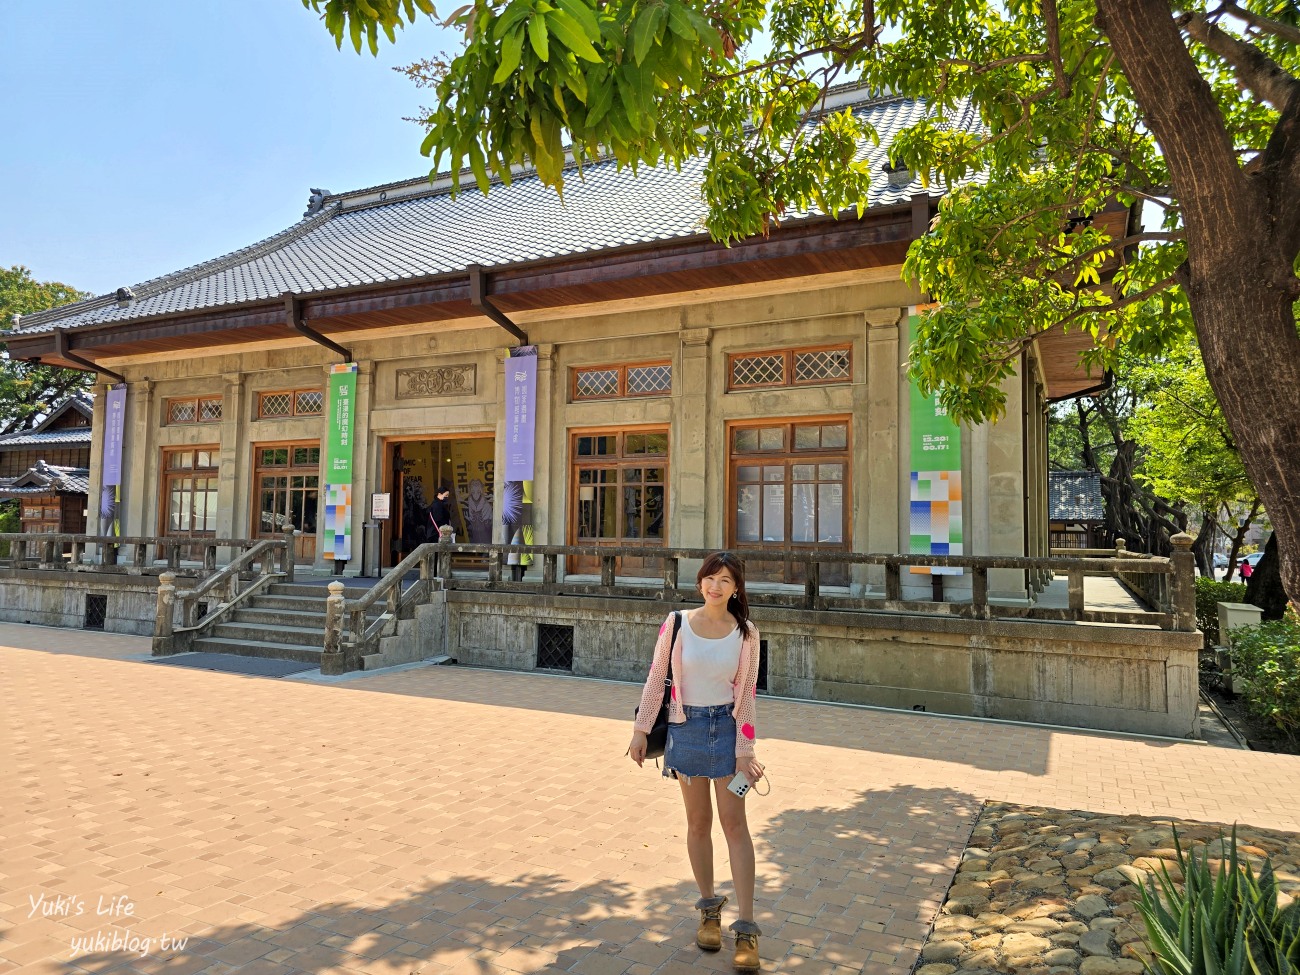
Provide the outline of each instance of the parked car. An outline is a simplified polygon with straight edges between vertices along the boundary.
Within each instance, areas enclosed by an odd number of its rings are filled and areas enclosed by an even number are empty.
[[[1250,564],[1253,568],[1257,566],[1259,561],[1262,559],[1264,553],[1261,551],[1245,556],[1242,561]]]
[[[1212,564],[1214,569],[1222,569],[1227,567],[1228,559],[1226,555],[1222,553],[1214,553],[1212,559]]]

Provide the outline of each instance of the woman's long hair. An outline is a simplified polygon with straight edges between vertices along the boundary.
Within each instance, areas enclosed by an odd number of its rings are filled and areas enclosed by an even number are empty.
[[[728,601],[728,610],[736,620],[742,636],[748,635],[750,626],[748,601],[745,586],[745,567],[743,559],[732,553],[724,551],[714,553],[705,559],[697,575],[697,588],[705,578],[717,574],[724,569],[730,574],[736,585],[736,591]]]

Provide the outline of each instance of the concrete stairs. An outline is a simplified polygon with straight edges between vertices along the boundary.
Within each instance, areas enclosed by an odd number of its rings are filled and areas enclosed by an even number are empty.
[[[324,646],[327,588],[323,585],[279,583],[252,597],[207,631],[205,635],[193,641],[190,649],[197,652],[211,652],[289,660],[319,665]],[[351,587],[344,590],[344,598],[351,600],[365,596],[367,588]],[[383,605],[373,606],[367,617],[371,622],[383,613]]]

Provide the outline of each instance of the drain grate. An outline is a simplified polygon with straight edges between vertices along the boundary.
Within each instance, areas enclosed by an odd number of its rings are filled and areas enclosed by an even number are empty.
[[[560,670],[572,672],[574,638],[572,626],[565,626],[545,624],[539,624],[537,632],[537,669]]]
[[[92,630],[104,630],[107,611],[107,594],[86,594],[84,604],[83,629]]]

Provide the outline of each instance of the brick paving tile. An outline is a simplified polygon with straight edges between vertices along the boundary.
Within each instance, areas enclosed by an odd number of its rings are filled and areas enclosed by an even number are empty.
[[[265,680],[141,664],[148,641],[109,635],[0,624],[0,725],[12,744],[0,752],[0,975],[635,975],[730,971],[730,944],[713,956],[694,948],[695,898],[678,795],[653,767],[639,770],[623,757],[638,688],[619,684],[441,667],[365,675],[341,683]],[[901,975],[913,965],[984,799],[1300,830],[1300,759],[1156,741],[786,702],[760,701],[760,755],[772,774],[773,793],[747,805],[758,854],[757,917],[766,972]],[[102,949],[70,959],[72,939],[129,933],[154,940],[141,951]],[[42,916],[33,898],[82,897],[85,910],[71,916]],[[724,922],[735,919],[733,896],[724,844],[715,824],[718,891],[732,895]],[[126,893],[134,911],[124,918],[96,914],[96,902]],[[159,936],[189,938],[184,947],[161,950]]]

